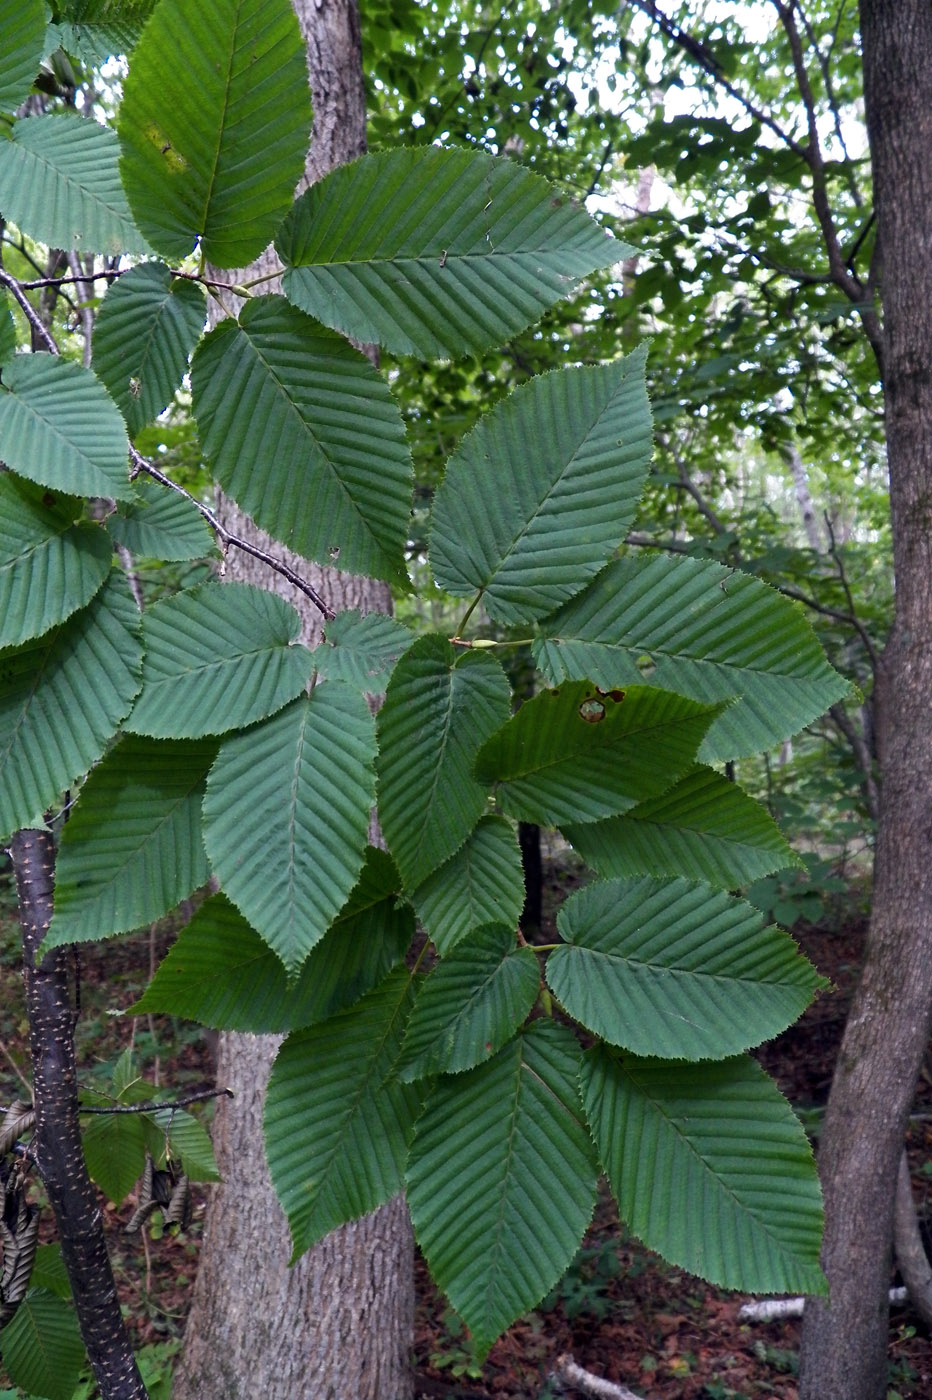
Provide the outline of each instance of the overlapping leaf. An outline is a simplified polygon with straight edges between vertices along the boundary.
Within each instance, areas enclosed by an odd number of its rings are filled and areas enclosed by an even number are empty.
[[[376,341],[392,351],[435,359],[485,350],[528,326],[588,274],[631,255],[631,248],[613,240],[559,190],[521,166],[477,152],[426,147],[381,152],[334,171],[303,194],[284,224],[275,245],[287,269],[282,286],[290,300],[331,327],[362,342]]]
[[[191,1181],[216,1181],[220,1179],[209,1135],[197,1118],[181,1109],[166,1104],[144,1115],[143,1121],[149,1150],[157,1166],[165,1166],[167,1153],[177,1163],[180,1159],[181,1168]]]
[[[799,861],[768,812],[738,786],[713,769],[698,764],[664,794],[641,803],[624,814],[599,822],[562,826],[562,832],[588,864],[606,878],[644,875],[683,876],[732,890]]]
[[[486,923],[503,923],[515,928],[524,903],[525,887],[520,853],[513,826],[500,816],[489,815],[481,818],[460,849],[414,891],[412,901],[420,921],[442,955],[446,955],[474,929]]]
[[[102,938],[143,926],[167,913],[208,879],[209,871],[201,837],[201,802],[206,774],[217,752],[216,741],[162,741],[127,735],[97,766],[82,789],[81,800],[64,829],[56,869],[55,914],[44,943],[46,949],[63,944]]]
[[[0,647],[16,646],[51,629],[91,600],[111,568],[111,544],[104,530],[89,521],[75,521],[84,504],[76,498],[64,495],[57,497],[10,473],[0,474]]]
[[[207,900],[179,936],[141,1000],[131,1009],[135,1012],[171,1012],[216,1029],[278,1033],[310,1026],[349,1006],[380,982],[407,951],[415,928],[411,907],[399,903],[400,880],[388,854],[370,847],[359,882],[340,914],[306,959],[297,978],[289,981],[281,961],[222,894]]]
[[[638,802],[665,790],[693,764],[696,751],[719,708],[646,687],[601,692],[588,682],[573,682],[536,696],[483,745],[474,769],[480,783],[498,783],[497,793],[504,812],[519,819],[546,824],[594,821],[627,810]]]
[[[237,321],[223,320],[198,348],[192,367],[193,406],[204,448],[219,483],[259,525],[298,554],[345,570],[391,580],[405,579],[403,552],[411,503],[412,467],[400,412],[384,380],[360,352],[277,296],[248,302]]]
[[[314,651],[315,665],[322,676],[347,681],[358,686],[366,693],[375,694],[383,693],[394,665],[414,642],[416,634],[393,618],[379,613],[360,614],[357,610],[341,612],[326,625],[324,641]]]
[[[390,1077],[413,996],[409,974],[402,968],[350,1009],[316,1027],[291,1035],[281,1049],[270,1078],[265,1111],[265,1138],[270,1174],[291,1231],[296,1258],[330,1230],[381,1205],[400,1189],[406,1152],[421,1101],[417,1089]]]
[[[120,111],[121,168],[127,196],[141,229],[157,250],[171,260],[186,257],[200,238],[202,252],[216,267],[246,266],[266,247],[287,210],[304,165],[311,126],[304,43],[289,0],[203,0],[194,8],[185,0],[161,0],[135,50]]]
[[[783,1098],[755,1061],[742,1057],[715,1064],[681,1065],[622,1056],[601,1047],[587,1053],[583,1073],[583,1097],[600,1156],[624,1221],[642,1241],[670,1262],[719,1285],[754,1292],[826,1293],[826,1286],[818,1264],[822,1224],[819,1186],[811,1150],[801,1127]]]
[[[95,1115],[83,1128],[82,1139],[89,1175],[110,1201],[120,1205],[141,1176],[145,1165],[146,1135],[145,1126],[140,1115],[132,1114]]]
[[[40,821],[45,810],[99,759],[138,692],[141,657],[138,613],[124,581],[116,574],[104,585],[89,605],[35,641],[0,652],[0,836]]]
[[[107,530],[114,541],[125,548],[135,557],[149,557],[165,561],[182,561],[199,558],[209,554],[213,547],[213,539],[201,515],[193,504],[178,493],[151,480],[140,478],[134,484],[136,499],[121,504],[107,520]]]
[[[425,980],[409,1022],[398,1072],[407,1081],[438,1073],[457,1073],[471,1069],[497,1052],[529,1014],[539,992],[539,971],[536,956],[529,947],[516,947],[514,926],[492,923],[474,931],[468,940],[440,962]]]
[[[641,1055],[692,1060],[727,1057],[775,1036],[802,1013],[818,988],[828,985],[800,953],[790,935],[765,924],[760,912],[744,901],[683,879],[666,880],[599,881],[573,894],[560,911],[557,927],[566,943],[552,952],[546,965],[547,982],[571,1016],[603,1039]]]
[[[169,268],[161,262],[148,262],[130,269],[108,288],[96,319],[93,336],[93,367],[122,412],[133,437],[170,403],[187,369],[189,359],[206,321],[206,298],[203,289],[187,279],[172,279]]]
[[[41,0],[0,0],[0,33],[2,40],[0,51],[0,112],[14,113],[25,100],[38,73],[43,54],[46,28],[45,8]]]
[[[408,1198],[418,1240],[434,1278],[471,1330],[474,1349],[482,1358],[501,1331],[538,1301],[567,1268],[588,1223],[595,1200],[596,1172],[589,1136],[582,1119],[576,1082],[580,1054],[569,1029],[538,1021],[491,1060],[464,1075],[442,1079],[429,1097],[412,1146],[407,1173]]]
[[[123,419],[104,389],[89,370],[50,354],[19,355],[4,369],[0,397],[0,458],[8,467],[32,481],[58,492],[125,499],[133,497],[128,477],[128,445]]]
[[[457,656],[449,642],[437,635],[428,635],[417,640],[395,667],[379,717],[379,811],[383,832],[407,888],[415,888],[461,847],[487,804],[487,791],[472,775],[473,762],[483,742],[503,723],[509,713],[510,687],[502,667],[488,655],[473,651]]]
[[[129,54],[138,40],[145,21],[155,7],[157,0],[122,0],[116,4],[111,0],[65,0],[56,7],[62,21],[59,26],[62,38],[62,46],[69,54],[73,53],[89,66],[100,67],[108,57]]]
[[[602,687],[622,686],[642,675],[649,664],[651,683],[706,701],[741,698],[718,717],[699,754],[707,762],[759,752],[798,731],[848,692],[848,683],[829,666],[810,626],[798,606],[758,580],[709,561],[664,556],[646,559],[625,558],[610,564],[584,592],[543,625],[541,639],[533,645],[537,663],[551,684],[587,677]]]
[[[225,892],[278,955],[289,972],[294,973],[340,911],[357,880],[363,863],[375,790],[375,724],[362,693],[343,682],[333,681],[300,698],[259,727],[226,740],[211,773],[204,805],[204,837],[211,862]]]
[[[70,1303],[41,1288],[31,1288],[8,1326],[3,1329],[3,1363],[10,1380],[29,1396],[42,1396],[49,1400],[71,1400],[86,1362],[86,1355],[74,1310]]]
[[[10,140],[0,141],[0,205],[5,217],[31,238],[51,246],[84,253],[117,254],[150,252],[148,245],[134,223],[120,181],[116,133],[97,122],[68,112],[26,118],[15,123]]]
[[[509,624],[542,617],[579,591],[600,570],[624,538],[637,506],[651,456],[651,419],[645,383],[645,347],[610,365],[561,369],[526,383],[484,417],[452,455],[434,503],[430,544],[430,562],[439,586],[459,597],[481,592],[488,615]]]
[[[159,738],[197,738],[247,726],[281,709],[302,690],[312,671],[312,655],[305,647],[293,644],[301,626],[296,611],[276,594],[245,584],[207,584],[154,605],[144,615],[143,634],[146,650],[141,693],[125,727],[132,732]]]

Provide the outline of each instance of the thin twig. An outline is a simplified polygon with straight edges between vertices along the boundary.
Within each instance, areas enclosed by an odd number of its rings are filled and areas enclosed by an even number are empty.
[[[164,486],[176,492],[191,502],[208,524],[224,547],[233,546],[259,560],[279,574],[305,595],[328,622],[337,615],[312,585],[286,564],[244,538],[227,530],[213,511],[183,487],[167,476],[141,455],[134,446],[130,444],[129,453],[134,469],[134,475],[143,472]]]
[[[11,292],[23,311],[32,328],[40,339],[46,346],[51,354],[59,354],[59,347],[39,316],[25,295],[16,279],[0,267],[0,285],[6,286]]]
[[[805,148],[786,132],[774,118],[754,103],[732,83],[727,78],[715,55],[700,41],[661,11],[654,0],[634,0],[635,5],[658,25],[664,35],[691,56],[698,65],[721,87],[733,97],[753,119],[770,129],[786,146],[802,159],[806,159]]]
[[[32,1087],[19,1065],[15,1060],[5,1042],[0,1038],[0,1051],[6,1059],[25,1088],[30,1102],[32,1101]]]
[[[181,1095],[172,1100],[153,1100],[133,1105],[95,1106],[79,1105],[79,1112],[83,1114],[107,1115],[151,1113],[167,1109],[174,1110],[194,1103],[206,1101],[221,1096],[234,1097],[233,1091],[229,1088],[194,1091]]]
[[[863,625],[856,620],[854,602],[842,559],[838,551],[833,524],[830,515],[825,511],[824,518],[829,541],[829,554],[835,564],[854,625],[868,654],[873,672],[876,674],[879,663],[879,659],[870,637]]]
[[[829,201],[825,163],[819,137],[815,101],[795,19],[796,5],[795,0],[772,0],[784,28],[790,47],[798,89],[806,114],[809,144],[802,151],[812,175],[812,198],[834,282],[853,303],[859,303],[863,296],[863,286],[859,278],[847,269]]]

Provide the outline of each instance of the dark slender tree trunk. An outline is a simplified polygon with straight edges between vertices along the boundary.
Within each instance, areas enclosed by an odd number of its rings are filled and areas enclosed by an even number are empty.
[[[540,826],[532,823],[518,822],[518,833],[525,887],[525,899],[520,918],[520,927],[525,936],[531,937],[540,932],[543,907],[543,873]]]
[[[873,910],[865,966],[846,1028],[821,1139],[820,1162],[828,1216],[822,1261],[831,1287],[831,1300],[808,1302],[804,1319],[800,1400],[883,1400],[887,1381],[888,1307],[895,1186],[907,1119],[932,1013],[932,464],[932,5],[928,0],[860,0],[866,112],[871,148],[882,292],[884,389],[896,590],[895,618],[878,679],[877,736],[883,783],[875,867]]]
[[[16,833],[11,843],[23,936],[25,997],[29,1028],[36,1122],[33,1143],[36,1165],[56,1219],[63,1257],[69,1277],[81,1332],[103,1400],[145,1400],[146,1394],[123,1321],[106,1245],[99,1200],[87,1173],[80,1130],[74,1042],[74,1015],[68,975],[69,949],[53,950],[36,967],[35,956],[52,919],[55,845],[47,829],[26,829]]]
[[[268,1078],[280,1039],[224,1033],[219,1038],[218,1085],[233,1088],[235,1098],[219,1103],[213,1142],[223,1182],[211,1201],[182,1364],[175,1378],[173,1400],[382,1400],[406,1400],[411,1391],[410,1352],[413,1330],[413,1237],[404,1198],[331,1234],[290,1269],[291,1246],[286,1222],[269,1180],[262,1138],[262,1112]],[[308,184],[365,151],[365,110],[357,0],[293,0],[306,39],[315,124],[305,177]],[[335,608],[391,612],[391,595],[385,584],[317,568],[268,539],[226,498],[218,506],[225,523],[285,560]],[[321,620],[303,595],[245,554],[229,559],[229,576],[275,589],[302,613],[302,641],[312,646],[321,639]],[[261,271],[274,270],[275,263],[265,258]]]

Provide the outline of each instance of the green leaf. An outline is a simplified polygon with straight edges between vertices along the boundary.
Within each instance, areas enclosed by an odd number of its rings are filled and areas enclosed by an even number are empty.
[[[33,1286],[43,1288],[56,1295],[66,1299],[71,1297],[71,1286],[62,1256],[60,1243],[38,1245],[30,1281]]]
[[[400,880],[388,854],[370,847],[360,880],[337,919],[306,959],[297,978],[289,980],[281,961],[222,894],[208,899],[179,936],[140,1001],[131,1008],[134,1014],[162,1012],[188,1018],[215,1029],[277,1033],[308,1027],[349,1006],[379,983],[406,953],[415,929],[411,907],[399,903]]]
[[[89,521],[74,522],[84,507],[80,499],[63,495],[58,498],[9,472],[0,474],[0,646],[16,646],[55,627],[93,598],[110,570],[111,546],[105,531]]]
[[[151,250],[133,221],[120,181],[116,133],[97,122],[68,112],[24,118],[14,124],[10,140],[0,141],[0,205],[6,218],[29,237],[52,247],[115,256],[122,253],[145,254]]]
[[[639,804],[622,815],[586,825],[563,825],[562,832],[586,862],[605,878],[631,877],[643,874],[686,877],[729,889],[746,885],[775,870],[801,863],[766,810],[733,782],[712,769],[697,765],[665,793]]]
[[[442,956],[446,955],[474,929],[486,923],[505,923],[515,928],[524,904],[525,888],[522,861],[513,826],[500,816],[489,815],[482,817],[460,850],[434,872],[411,896],[419,920]]]
[[[324,639],[314,651],[315,664],[320,675],[349,682],[370,694],[383,693],[394,665],[415,641],[415,635],[408,627],[381,613],[360,614],[357,610],[341,612],[326,625]]]
[[[262,725],[225,741],[210,776],[204,806],[204,837],[210,860],[225,892],[277,954],[289,972],[294,974],[340,911],[355,884],[363,864],[374,797],[375,724],[362,694],[340,681],[318,685],[310,697],[304,695]]]
[[[94,770],[82,789],[80,800],[64,829],[56,867],[55,914],[43,945],[46,950],[64,944],[104,938],[154,922],[205,882],[210,874],[200,834],[201,802],[206,774],[218,751],[216,741],[168,742],[127,735]]]
[[[16,329],[6,292],[0,292],[0,368],[6,366],[15,356],[17,346]],[[4,0],[0,0],[1,5]]]
[[[89,605],[40,638],[21,647],[0,650],[0,837],[21,827],[41,824],[43,812],[100,758],[138,690],[142,656],[139,638],[139,616],[122,575],[112,575]]]
[[[588,682],[575,682],[536,695],[501,729],[488,740],[479,753],[475,770],[480,783],[498,783],[497,795],[504,811],[518,819],[545,824],[594,821],[627,810],[638,802],[665,790],[693,764],[697,748],[719,709],[644,686],[601,692]]]
[[[164,1167],[168,1156],[176,1163],[180,1162],[182,1171],[194,1182],[216,1182],[220,1179],[209,1135],[197,1118],[181,1109],[166,1106],[143,1116],[143,1120],[149,1151],[157,1167]]]
[[[509,712],[510,688],[502,667],[490,656],[471,650],[457,657],[451,645],[437,634],[421,637],[396,664],[378,720],[379,746],[379,813],[384,835],[407,888],[414,888],[462,846],[487,804],[487,791],[472,775],[473,762],[483,742],[503,723]]]
[[[43,1397],[47,1400],[70,1400],[86,1361],[86,1355],[73,1308],[70,1303],[41,1288],[30,1288],[12,1320],[2,1331],[3,1365],[10,1380],[31,1396]]]
[[[164,257],[177,260],[186,257],[200,238],[203,256],[217,267],[240,268],[252,262],[267,246],[288,209],[303,168],[311,129],[304,42],[289,0],[205,0],[193,9],[187,0],[162,0],[138,43],[125,85],[118,126],[122,155],[121,170],[129,202],[141,229]]]
[[[0,33],[2,40],[0,51],[0,111],[13,114],[27,98],[43,57],[46,26],[45,7],[41,0],[0,0]]]
[[[194,505],[178,493],[154,481],[138,478],[135,484],[136,500],[120,504],[116,512],[107,518],[107,529],[115,543],[124,547],[135,557],[147,557],[167,561],[185,561],[204,557],[213,551],[213,538],[203,518]]]
[[[527,1017],[538,995],[540,980],[537,959],[531,948],[515,946],[515,927],[491,923],[477,930],[450,955],[442,959],[423,984],[409,1022],[398,1072],[407,1081],[439,1073],[458,1073],[475,1067],[498,1051]]]
[[[577,592],[602,568],[625,537],[638,503],[651,456],[651,419],[645,381],[646,346],[607,366],[563,368],[522,385],[478,423],[450,459],[433,508],[429,558],[439,586],[458,597],[482,592],[484,608],[492,618],[510,625],[542,617]]]
[[[406,581],[403,554],[411,505],[412,467],[400,411],[385,381],[363,354],[279,297],[264,297],[249,301],[236,321],[224,319],[198,347],[192,366],[193,406],[205,452],[221,486],[266,531],[299,555],[352,572],[395,581]]]
[[[286,269],[282,285],[290,301],[357,342],[377,342],[396,353],[412,353],[428,360],[488,350],[527,326],[595,269],[610,266],[631,254],[632,249],[612,239],[564,194],[524,167],[477,152],[423,146],[371,154],[326,176],[298,198],[275,243]]]
[[[139,1114],[108,1114],[93,1116],[82,1131],[82,1138],[88,1171],[92,1179],[110,1201],[119,1206],[144,1172],[146,1141],[145,1126]]]
[[[143,635],[146,650],[141,693],[125,727],[132,732],[159,738],[196,738],[245,727],[276,712],[303,690],[312,670],[312,655],[304,646],[294,645],[301,624],[295,609],[271,592],[246,584],[207,584],[155,604],[144,614]]]
[[[127,270],[109,287],[96,318],[93,335],[93,368],[120,408],[132,437],[169,405],[187,370],[189,358],[202,332],[206,318],[206,297],[203,289],[185,278],[173,279],[169,268],[161,262],[147,262]]]
[[[699,753],[706,762],[758,753],[792,735],[849,692],[850,685],[828,665],[817,639],[799,606],[758,580],[710,561],[663,557],[625,558],[610,564],[584,592],[545,623],[534,649],[536,662],[552,684],[586,677],[603,687],[622,686],[650,671],[651,683],[707,702],[740,696],[739,701],[720,713]]]
[[[50,489],[80,495],[132,498],[128,475],[128,444],[123,420],[109,396],[90,370],[48,354],[19,355],[3,369],[0,390],[0,458],[9,468]]]
[[[100,67],[111,57],[130,54],[138,40],[145,21],[155,7],[157,0],[101,0],[71,0],[71,3],[60,3],[55,7],[63,22],[58,25],[62,47],[69,55],[74,54],[86,67]]]
[[[270,1078],[265,1108],[265,1140],[270,1173],[279,1200],[288,1218],[296,1259],[331,1230],[380,1206],[400,1190],[405,1157],[420,1103],[418,1090],[389,1077],[400,1047],[401,1037],[413,997],[410,975],[402,968],[354,1006],[316,1027],[292,1034],[281,1048]]]
[[[757,1063],[743,1056],[720,1063],[685,1066],[619,1055],[601,1046],[586,1054],[582,1080],[584,1101],[600,1155],[625,1223],[648,1246],[670,1262],[718,1285],[758,1293],[778,1292],[824,1294],[827,1290],[819,1265],[822,1217],[818,1178],[806,1135],[785,1101]]]
[[[546,971],[548,983],[569,1014],[601,1038],[640,1055],[689,1060],[724,1058],[771,1038],[800,1016],[818,989],[829,985],[800,953],[790,935],[766,925],[759,911],[744,901],[685,880],[642,880],[597,882],[568,898],[556,921],[565,944],[550,953]]]
[[[596,1170],[588,1133],[583,1123],[576,1080],[580,1054],[570,1030],[552,1023],[537,1022],[489,1061],[464,1075],[441,1080],[431,1094],[417,1128],[408,1166],[408,1197],[417,1238],[434,1278],[471,1330],[475,1353],[483,1358],[494,1340],[514,1319],[535,1305],[566,1269],[588,1224],[595,1200]]]

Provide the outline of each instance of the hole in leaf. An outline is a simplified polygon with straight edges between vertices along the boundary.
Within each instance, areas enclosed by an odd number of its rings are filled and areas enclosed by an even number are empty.
[[[581,718],[588,723],[597,723],[604,719],[606,711],[605,706],[600,699],[592,697],[585,700],[579,705],[579,713]]]

